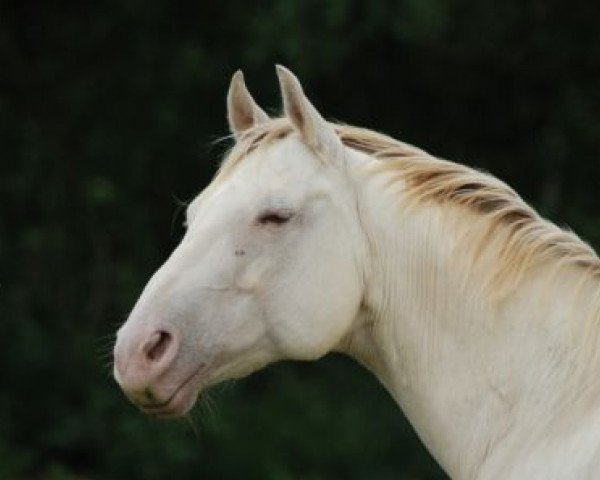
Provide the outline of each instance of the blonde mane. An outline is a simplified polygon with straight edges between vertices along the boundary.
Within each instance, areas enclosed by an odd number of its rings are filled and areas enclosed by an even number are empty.
[[[492,176],[460,164],[438,158],[420,149],[371,130],[340,124],[331,124],[345,146],[366,154],[379,161],[374,171],[389,173],[393,181],[402,181],[406,187],[406,195],[419,204],[434,202],[462,207],[488,220],[486,232],[473,250],[476,259],[500,232],[505,240],[500,253],[500,261],[491,275],[489,285],[497,291],[500,287],[511,289],[516,287],[525,272],[533,266],[553,260],[557,271],[568,265],[582,269],[584,281],[588,279],[600,280],[600,260],[592,248],[572,232],[562,229],[542,218],[509,186]],[[294,129],[286,118],[279,118],[258,125],[249,130],[241,137],[223,163],[217,176],[217,181],[229,175],[231,171],[246,155],[292,133]]]

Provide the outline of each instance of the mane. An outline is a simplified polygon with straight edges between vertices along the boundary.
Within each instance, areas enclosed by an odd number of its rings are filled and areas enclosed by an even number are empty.
[[[533,267],[554,260],[555,272],[566,266],[574,266],[583,272],[583,281],[591,278],[600,281],[600,260],[592,248],[572,232],[561,228],[539,216],[514,190],[493,176],[463,165],[436,157],[416,147],[368,129],[332,123],[333,128],[345,146],[368,155],[378,161],[375,170],[389,174],[393,183],[402,181],[405,186],[404,193],[417,204],[433,202],[443,205],[452,205],[469,211],[487,220],[485,232],[474,249],[474,260],[483,253],[499,234],[505,240],[500,249],[500,259],[490,277],[488,284],[493,290],[516,287],[525,272]],[[256,126],[246,132],[238,141],[221,166],[216,180],[225,177],[249,153],[291,134],[294,130],[290,122],[283,117]]]

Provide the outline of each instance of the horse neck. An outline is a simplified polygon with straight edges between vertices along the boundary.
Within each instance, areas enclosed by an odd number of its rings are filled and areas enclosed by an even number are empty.
[[[475,224],[465,228],[465,212],[459,208],[437,205],[402,207],[402,199],[386,193],[385,180],[373,176],[361,192],[361,218],[371,247],[366,274],[366,291],[364,303],[356,328],[348,337],[342,349],[359,360],[375,373],[400,405],[427,447],[453,478],[471,478],[502,448],[522,449],[522,443],[545,434],[540,425],[548,425],[548,419],[575,398],[574,371],[579,371],[582,386],[590,371],[577,369],[582,358],[573,353],[584,332],[581,326],[595,310],[583,312],[577,306],[585,296],[600,292],[598,283],[581,288],[580,272],[570,268],[552,277],[544,267],[528,273],[515,290],[493,300],[481,274],[492,268],[498,252],[487,252],[474,267],[465,251],[465,231],[477,236]],[[581,319],[570,318],[579,311]]]

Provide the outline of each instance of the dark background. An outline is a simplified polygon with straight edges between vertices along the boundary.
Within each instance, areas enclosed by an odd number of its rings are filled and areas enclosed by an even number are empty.
[[[600,3],[580,0],[409,0],[366,2],[346,0],[196,1],[103,0],[34,2],[23,0],[0,2],[0,478],[5,479],[417,479],[443,478],[392,400],[372,376],[344,357],[332,356],[313,364],[281,363],[242,381],[214,389],[195,411],[193,422],[162,423],[145,418],[129,405],[109,375],[111,335],[126,316],[151,273],[163,262],[182,236],[180,203],[189,200],[207,184],[228,144],[213,141],[226,134],[225,95],[231,74],[240,67],[260,104],[280,109],[274,62],[286,64],[301,78],[310,97],[326,117],[380,130],[445,157],[486,169],[510,183],[545,215],[572,228],[595,246],[600,245]]]

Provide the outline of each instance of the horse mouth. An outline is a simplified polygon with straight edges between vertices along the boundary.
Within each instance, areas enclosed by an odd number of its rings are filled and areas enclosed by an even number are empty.
[[[208,365],[203,363],[196,368],[173,392],[170,396],[163,401],[145,403],[135,402],[143,413],[157,418],[164,419],[175,418],[183,416],[189,412],[195,403],[201,386],[202,380],[207,370]]]

